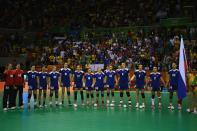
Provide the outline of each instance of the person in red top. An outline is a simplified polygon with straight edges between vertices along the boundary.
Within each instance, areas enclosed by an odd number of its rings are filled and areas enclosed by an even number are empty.
[[[18,104],[20,108],[23,108],[23,89],[25,84],[24,79],[24,72],[25,71],[21,70],[20,64],[17,64],[16,67],[15,71],[15,75],[14,84],[15,84],[16,90],[14,90],[14,104],[16,107],[16,99],[18,92],[19,94],[19,102],[18,100],[19,104]]]
[[[8,108],[11,109],[15,109],[13,97],[14,83],[14,70],[12,70],[12,64],[8,64],[8,66],[7,70],[4,71],[4,75],[5,83],[4,87],[3,102],[3,110],[5,110],[5,112]],[[6,104],[9,103],[8,105]]]

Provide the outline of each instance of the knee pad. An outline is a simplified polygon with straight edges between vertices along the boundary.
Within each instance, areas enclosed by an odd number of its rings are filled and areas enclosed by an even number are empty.
[[[58,91],[55,91],[55,98],[58,98]]]
[[[91,95],[91,98],[94,98],[93,92]]]
[[[46,98],[46,93],[43,94],[44,98]]]
[[[53,92],[50,92],[50,97],[53,97]]]
[[[126,93],[128,98],[129,96],[130,98],[130,92],[128,91]]]
[[[31,94],[29,92],[28,97],[28,99],[31,99]]]
[[[87,92],[86,97],[89,98],[89,93],[88,94]]]
[[[108,91],[107,94],[108,98],[110,94]]]
[[[114,96],[114,92],[111,92],[111,95]]]
[[[74,98],[76,101],[77,97],[77,91],[74,91]]]
[[[99,97],[99,92],[97,92],[96,96]]]
[[[35,101],[37,98],[37,94],[33,94]]]
[[[152,93],[152,99],[156,98],[155,97],[154,93],[153,95]]]
[[[104,97],[104,92],[101,92],[101,97]]]
[[[143,93],[141,93],[142,98],[145,98],[145,94]]]
[[[67,91],[67,95],[70,96],[70,91]]]
[[[120,97],[123,97],[123,92],[120,92]]]

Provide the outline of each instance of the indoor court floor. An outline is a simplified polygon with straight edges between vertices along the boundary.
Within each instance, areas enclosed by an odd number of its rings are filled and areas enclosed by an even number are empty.
[[[116,107],[96,107],[81,106],[79,105],[76,109],[72,106],[56,107],[50,107],[38,109],[28,109],[25,107],[24,109],[10,110],[6,112],[2,110],[2,105],[0,108],[0,131],[197,131],[197,115],[187,113],[186,111],[187,99],[184,100],[184,107],[182,111],[174,110],[167,110],[168,102],[168,94],[163,92],[162,98],[163,106],[161,110],[157,109],[152,110],[150,106],[151,104],[151,100],[150,93],[146,93],[146,109],[136,109],[135,107],[134,92],[132,92],[132,108]],[[116,93],[116,103],[118,106],[119,99],[118,95],[120,94]],[[2,92],[0,95],[0,106],[2,103]],[[24,98],[28,95],[24,92]],[[24,99],[25,102],[28,100]]]

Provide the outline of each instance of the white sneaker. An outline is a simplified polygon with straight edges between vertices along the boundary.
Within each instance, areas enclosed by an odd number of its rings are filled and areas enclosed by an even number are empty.
[[[144,104],[140,105],[141,110],[143,108],[145,108],[145,104]]]
[[[52,102],[49,102],[49,106],[52,106]]]
[[[96,103],[95,102],[94,107],[97,107],[99,105]]]
[[[174,106],[171,106],[171,109],[174,110]]]
[[[158,106],[159,109],[163,108],[162,107],[161,103],[159,103]]]
[[[111,103],[110,106],[113,107],[114,107],[114,103]]]
[[[59,106],[62,106],[62,102],[61,103],[60,101]]]
[[[80,104],[83,106],[85,106],[85,103]]]
[[[172,105],[170,104],[168,107],[168,109],[171,109]]]
[[[139,103],[136,103],[136,106],[134,107],[139,108]]]
[[[7,108],[3,108],[3,111],[7,111],[8,109]]]
[[[122,106],[126,108],[128,106],[125,104]]]
[[[189,109],[190,108],[186,109],[186,112],[190,113],[192,111]]]
[[[40,105],[39,104],[39,108],[42,108],[44,106]]]
[[[178,110],[181,110],[182,108],[182,107],[179,103],[178,105]]]
[[[14,110],[16,109],[16,107],[12,107],[9,109]]]
[[[72,105],[75,107],[79,106],[75,103],[75,104]]]

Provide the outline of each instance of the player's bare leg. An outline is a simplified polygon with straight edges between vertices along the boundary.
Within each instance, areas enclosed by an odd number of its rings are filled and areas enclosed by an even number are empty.
[[[34,106],[36,109],[37,105],[37,90],[33,90],[34,102]]]
[[[161,95],[160,91],[157,91],[158,101],[158,106],[160,110],[162,105],[161,102]]]
[[[132,107],[131,106],[131,99],[130,92],[129,88],[126,92],[128,99],[128,106]]]
[[[50,91],[49,102],[49,106],[52,106],[52,102],[53,92],[55,91],[51,90]]]
[[[75,88],[74,91],[74,105],[73,103],[74,107],[77,107],[77,97],[78,89]]]
[[[39,89],[38,101],[40,102],[38,102],[39,104],[40,109],[42,107],[41,102],[42,91],[43,90]]]
[[[71,105],[70,94],[70,87],[68,87],[67,90],[67,92],[68,104]]]
[[[138,108],[139,106],[139,89],[136,89],[136,106],[134,107]]]
[[[101,94],[102,106],[104,106],[104,91],[101,91]]]
[[[169,94],[169,104],[168,109],[174,109],[174,107],[172,103],[173,97],[173,91],[170,91]]]
[[[111,105],[110,104],[110,89],[107,89],[107,106]]]
[[[99,95],[99,91],[97,89],[96,94],[96,101],[94,105],[95,107],[98,106]]]
[[[120,101],[119,106],[122,106],[123,104],[123,90],[120,90]]]
[[[28,92],[28,108],[30,108],[30,101],[32,94],[32,90],[29,89]]]
[[[91,96],[92,106],[94,103],[94,92],[92,91],[90,91]]]
[[[151,108],[154,109],[155,107],[155,91],[152,91],[152,97],[151,104]]]
[[[84,103],[84,99],[83,88],[81,88],[80,91],[81,98],[82,106],[86,105]]]
[[[43,90],[43,107],[44,107],[48,106],[46,104],[46,98],[47,90]]]
[[[64,105],[64,101],[65,91],[65,87],[62,87],[62,89],[61,102],[60,101],[59,105]]]
[[[144,89],[141,89],[142,102],[142,106],[141,104],[140,108],[145,108],[145,96]]]
[[[89,99],[90,95],[90,91],[87,90],[86,93],[86,104],[89,105],[90,103],[90,97]]]
[[[114,89],[111,90],[112,101],[110,105],[110,106],[114,106],[115,102],[114,95]]]

